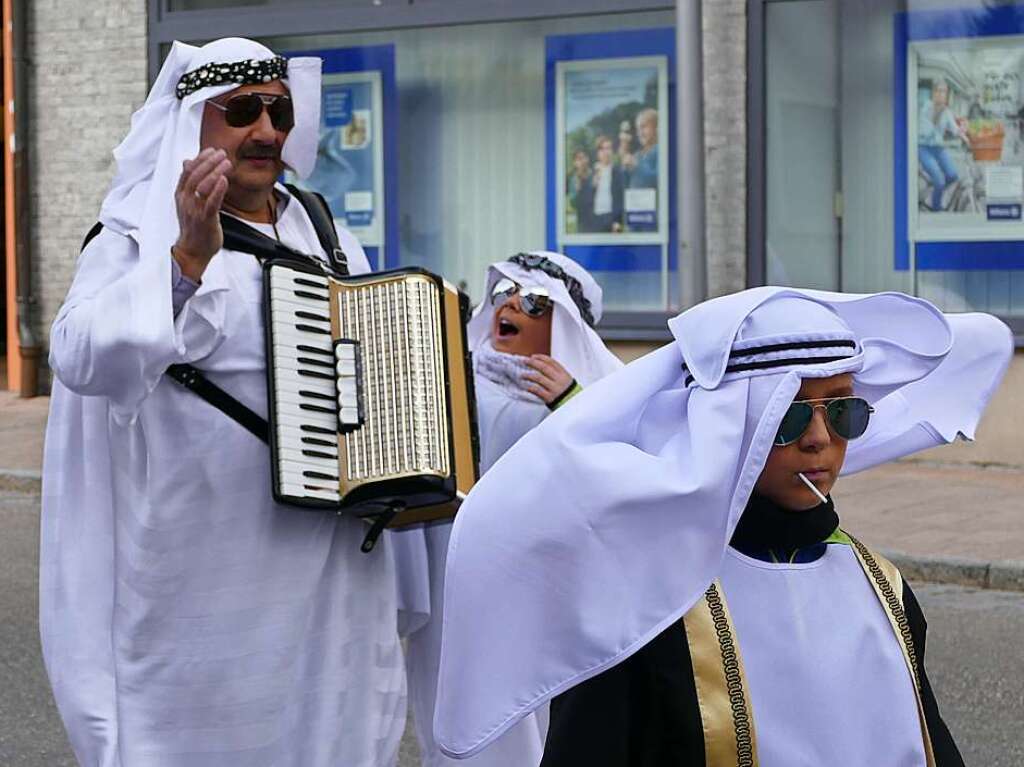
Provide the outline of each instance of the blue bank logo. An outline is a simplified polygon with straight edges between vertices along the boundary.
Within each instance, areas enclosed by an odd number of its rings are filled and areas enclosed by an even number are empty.
[[[987,220],[1022,220],[1022,205],[1015,203],[1013,204],[991,204],[987,205]]]

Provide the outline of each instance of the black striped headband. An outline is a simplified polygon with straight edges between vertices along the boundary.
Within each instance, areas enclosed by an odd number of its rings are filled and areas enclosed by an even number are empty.
[[[821,365],[849,358],[857,355],[857,343],[850,339],[827,339],[771,344],[735,349],[730,353],[729,361],[724,374],[737,373],[776,368],[806,365]],[[818,355],[810,354],[786,354],[790,352],[810,351],[832,349],[831,353]],[[687,366],[683,363],[682,368],[687,374],[685,381],[686,387],[695,381],[694,376],[688,372]],[[849,353],[834,353],[839,349],[848,349]],[[750,359],[767,355],[768,359]]]
[[[205,87],[229,84],[242,85],[266,83],[286,77],[288,62],[282,55],[267,59],[250,59],[227,63],[209,63],[184,74],[176,85],[175,94],[179,100]]]

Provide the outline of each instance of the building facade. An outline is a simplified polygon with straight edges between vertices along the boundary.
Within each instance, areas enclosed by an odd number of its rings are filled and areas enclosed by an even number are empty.
[[[419,264],[444,274],[478,300],[485,264],[522,250],[563,250],[584,263],[604,286],[607,312],[600,331],[629,359],[668,339],[665,319],[702,299],[763,283],[849,291],[899,290],[923,296],[946,310],[995,312],[1024,336],[1024,5],[986,0],[519,0],[342,0],[328,4],[311,0],[40,0],[27,5],[29,79],[32,324],[44,340],[72,276],[81,238],[94,222],[113,171],[112,153],[173,40],[192,42],[232,35],[254,37],[291,56],[311,51],[325,60],[321,160],[311,184],[327,195],[340,221],[357,233],[380,268]],[[1018,355],[976,445],[944,452],[943,459],[1024,465],[1024,363]]]

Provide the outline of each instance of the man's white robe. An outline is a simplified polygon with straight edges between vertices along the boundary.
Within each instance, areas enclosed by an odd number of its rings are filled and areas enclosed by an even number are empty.
[[[204,273],[201,286],[175,318],[169,308],[170,284],[152,277],[168,270],[149,268],[134,239],[106,228],[83,252],[72,288],[52,328],[51,363],[55,376],[44,458],[40,585],[41,632],[44,657],[59,709],[80,763],[92,767],[376,767],[393,763],[404,723],[406,702],[403,659],[396,631],[393,563],[384,545],[365,555],[358,550],[367,526],[359,520],[281,506],[271,499],[269,447],[236,423],[164,375],[162,361],[152,359],[147,334],[172,335],[182,357],[258,414],[267,414],[261,270],[253,255],[221,250]],[[283,242],[302,252],[322,254],[312,224],[294,199],[284,208],[278,228]],[[350,233],[339,233],[355,273],[369,270],[363,252]],[[143,396],[141,407],[123,406]]]

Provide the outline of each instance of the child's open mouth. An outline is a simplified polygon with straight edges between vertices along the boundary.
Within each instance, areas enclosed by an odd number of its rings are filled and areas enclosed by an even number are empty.
[[[518,335],[519,331],[519,327],[507,319],[501,318],[498,323],[498,337],[508,337]]]

